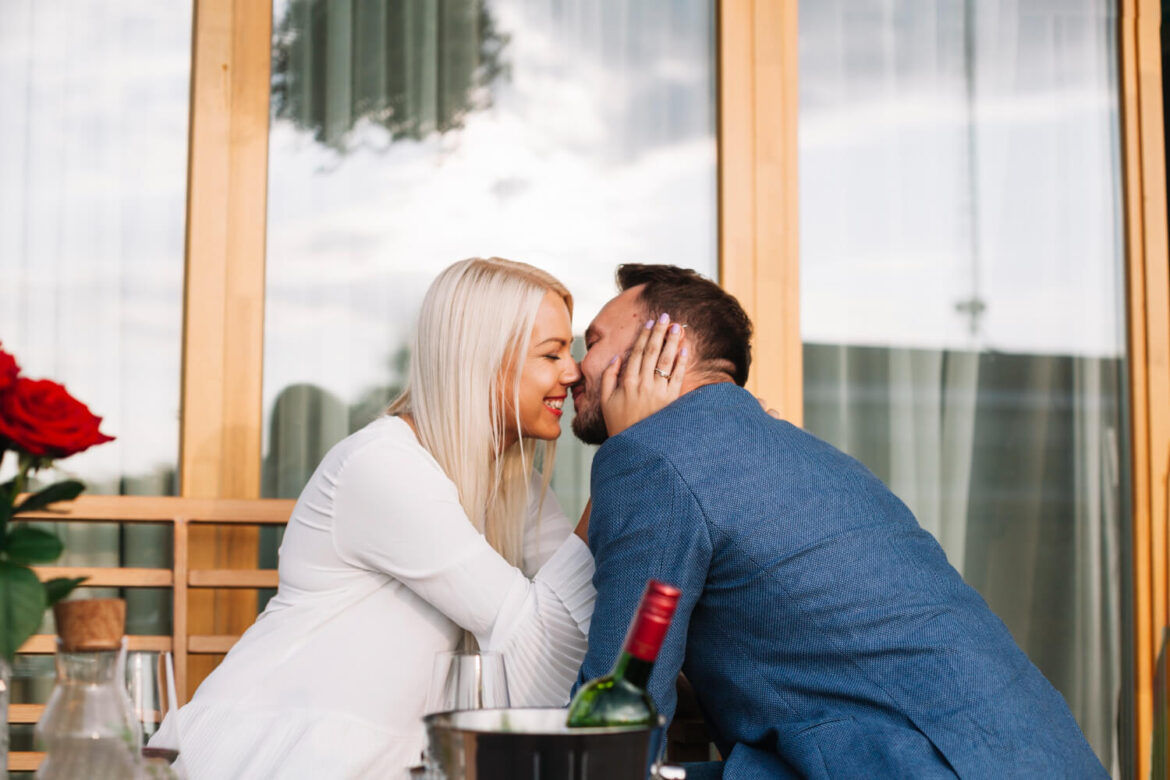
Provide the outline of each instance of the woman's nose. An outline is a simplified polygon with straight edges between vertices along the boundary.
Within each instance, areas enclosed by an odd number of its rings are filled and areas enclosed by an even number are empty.
[[[581,378],[581,373],[579,365],[574,361],[569,360],[569,366],[563,374],[560,382],[566,386],[574,384]]]

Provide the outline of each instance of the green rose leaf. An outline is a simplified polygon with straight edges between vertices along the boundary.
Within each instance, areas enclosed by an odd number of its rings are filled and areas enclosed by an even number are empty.
[[[45,589],[30,568],[0,560],[0,655],[11,661],[17,650],[36,630],[40,624],[46,607]]]
[[[56,560],[63,552],[63,543],[54,535],[44,530],[25,525],[17,525],[8,532],[4,553],[9,561],[21,564],[50,563]]]
[[[76,578],[54,578],[43,583],[46,596],[47,606],[52,606],[67,596],[81,583],[87,579],[86,577],[80,577]]]
[[[85,487],[80,481],[72,480],[55,483],[28,497],[15,508],[15,513],[36,511],[44,508],[55,502],[73,500],[84,491]]]
[[[13,504],[15,499],[16,485],[16,480],[12,479],[0,485],[0,530],[13,514]],[[1,546],[4,539],[0,539]]]

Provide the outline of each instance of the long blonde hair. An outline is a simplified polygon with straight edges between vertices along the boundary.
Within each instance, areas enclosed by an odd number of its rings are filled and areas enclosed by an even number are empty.
[[[462,506],[473,525],[484,534],[490,545],[513,565],[520,566],[523,550],[523,533],[531,474],[539,454],[542,467],[541,501],[547,488],[555,455],[555,442],[521,438],[517,443],[504,449],[506,404],[501,403],[505,388],[511,395],[517,431],[519,426],[519,385],[521,361],[526,354],[539,307],[549,290],[561,297],[572,314],[572,297],[563,284],[546,272],[523,263],[493,257],[467,259],[451,265],[436,278],[424,297],[410,358],[409,377],[404,392],[389,406],[387,414],[411,414],[422,446],[426,448],[457,487]],[[501,387],[510,375],[512,387]]]

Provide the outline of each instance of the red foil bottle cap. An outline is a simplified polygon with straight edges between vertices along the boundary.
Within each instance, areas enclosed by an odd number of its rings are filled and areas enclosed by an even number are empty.
[[[679,588],[654,580],[649,580],[625,643],[625,651],[634,657],[651,663],[655,661],[670,625],[681,592]]]

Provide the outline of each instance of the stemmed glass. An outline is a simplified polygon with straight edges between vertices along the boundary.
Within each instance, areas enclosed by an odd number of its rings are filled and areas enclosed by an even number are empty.
[[[435,658],[431,686],[426,709],[428,713],[449,711],[509,707],[509,700],[504,660],[501,654],[493,652],[470,652],[449,651],[438,653]]]
[[[172,653],[165,651],[135,651],[126,654],[126,688],[134,713],[142,728],[144,746],[158,730],[163,720],[170,711],[177,708],[177,698]],[[172,766],[179,754],[178,745],[178,734],[176,729],[176,748],[143,747],[142,756],[148,777],[173,778],[181,776]]]

